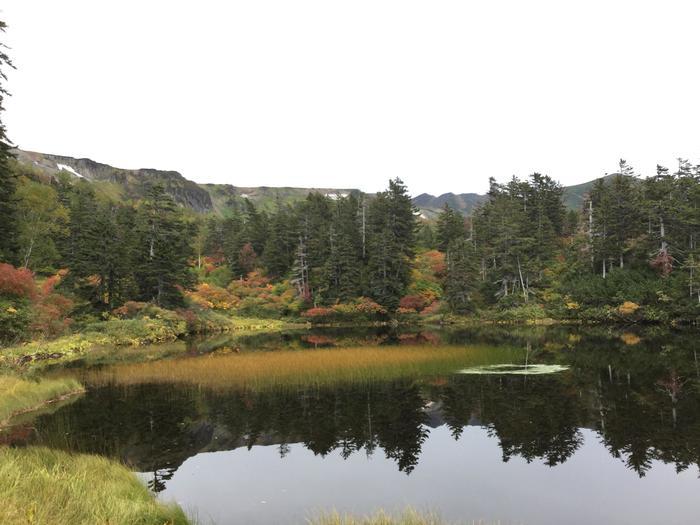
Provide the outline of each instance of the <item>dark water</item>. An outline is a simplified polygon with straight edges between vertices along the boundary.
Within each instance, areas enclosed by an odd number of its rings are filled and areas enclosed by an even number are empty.
[[[88,394],[71,404],[14,429],[14,440],[103,455],[127,461],[163,500],[176,500],[202,523],[301,523],[316,511],[334,509],[364,514],[379,508],[394,510],[410,506],[439,512],[446,520],[493,523],[554,524],[571,523],[700,524],[700,370],[696,350],[698,334],[656,330],[632,333],[606,329],[492,329],[411,333],[333,333],[268,335],[230,341],[203,341],[193,344],[184,362],[225,343],[243,352],[364,343],[439,345],[443,343],[515,348],[521,362],[507,364],[559,364],[569,369],[544,375],[413,374],[390,381],[286,388],[208,388],[206,384],[159,383],[90,385]]]

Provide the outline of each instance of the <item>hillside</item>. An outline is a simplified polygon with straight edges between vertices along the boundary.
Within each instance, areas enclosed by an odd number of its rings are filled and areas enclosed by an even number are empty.
[[[199,184],[187,179],[177,171],[150,169],[121,169],[85,158],[79,159],[71,157],[20,150],[15,150],[17,159],[23,166],[45,176],[55,177],[59,172],[65,172],[76,178],[83,178],[94,184],[98,194],[117,200],[125,201],[142,199],[149,185],[157,182],[162,184],[179,205],[199,213],[213,213],[224,216],[229,210],[240,208],[247,198],[263,210],[273,211],[279,203],[284,204],[302,200],[310,193],[320,193],[331,196],[360,192],[356,189],[280,187],[242,187],[226,184]],[[424,219],[432,220],[446,204],[466,215],[486,199],[485,195],[470,193],[457,194],[447,193],[438,196],[422,193],[412,200]],[[564,188],[564,203],[568,209],[579,209],[594,181]]]
[[[567,209],[581,209],[588,193],[592,189],[593,185],[599,179],[595,179],[590,181],[572,186],[564,187],[564,204]],[[606,181],[614,177],[616,174],[610,174],[603,177]]]
[[[276,207],[278,202],[284,204],[304,199],[310,193],[322,193],[330,196],[347,194],[359,190],[349,189],[321,188],[265,187],[241,187],[225,184],[199,184],[187,179],[177,171],[168,171],[152,169],[138,169],[134,170],[117,168],[88,159],[78,159],[71,157],[20,150],[14,150],[19,163],[43,175],[54,177],[60,172],[66,172],[72,177],[85,179],[94,184],[98,193],[116,200],[138,200],[143,198],[149,185],[160,182],[179,205],[199,213],[215,213],[223,216],[228,210],[242,206],[246,198],[255,203],[260,209],[271,211]]]

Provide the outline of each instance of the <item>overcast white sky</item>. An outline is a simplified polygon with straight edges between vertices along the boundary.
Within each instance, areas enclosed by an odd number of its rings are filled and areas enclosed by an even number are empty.
[[[18,70],[9,76],[10,97],[4,117],[11,138],[22,148],[93,159],[121,167],[176,169],[192,180],[240,185],[358,187],[369,192],[382,189],[390,177],[401,176],[413,193],[484,192],[489,175],[503,179],[540,170],[569,185],[614,171],[621,156],[645,175],[654,171],[657,161],[674,167],[678,155],[697,161],[700,145],[700,82],[698,28],[700,1],[552,1],[278,0],[219,1],[131,0],[3,0],[0,15],[10,27],[4,37]]]

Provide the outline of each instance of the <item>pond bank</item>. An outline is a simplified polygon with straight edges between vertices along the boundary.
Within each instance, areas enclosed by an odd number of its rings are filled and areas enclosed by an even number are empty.
[[[270,332],[306,326],[272,319],[238,318],[228,318],[225,324],[220,324],[213,330],[193,333],[178,325],[174,325],[166,319],[119,319],[89,324],[84,331],[50,340],[40,340],[0,349],[0,367],[12,370],[24,369],[50,363],[67,363],[81,358],[99,348],[112,347],[129,348],[173,342],[194,335],[241,332]]]
[[[168,506],[158,503],[145,486],[124,466],[101,457],[89,455],[76,455],[40,447],[18,448],[0,447],[0,499],[3,503],[0,507],[0,522],[7,525],[32,524],[66,525],[108,523],[115,525],[129,525],[137,523],[144,525],[187,525],[189,521],[182,510],[174,505]]]
[[[77,380],[70,378],[49,379],[37,381],[27,380],[12,376],[0,376],[0,428],[7,425],[11,418],[18,415],[40,409],[48,404],[54,403],[84,392],[84,388]]]

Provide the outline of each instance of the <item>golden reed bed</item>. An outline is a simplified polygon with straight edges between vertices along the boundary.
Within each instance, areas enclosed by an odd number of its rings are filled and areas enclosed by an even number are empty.
[[[303,350],[286,350],[221,354],[136,364],[122,364],[99,370],[89,371],[84,378],[87,384],[97,386],[108,384],[131,385],[150,383],[179,383],[215,389],[244,388],[261,388],[379,381],[405,377],[450,373],[455,372],[463,367],[511,362],[519,356],[520,352],[514,349],[474,346],[374,346],[361,347]]]

